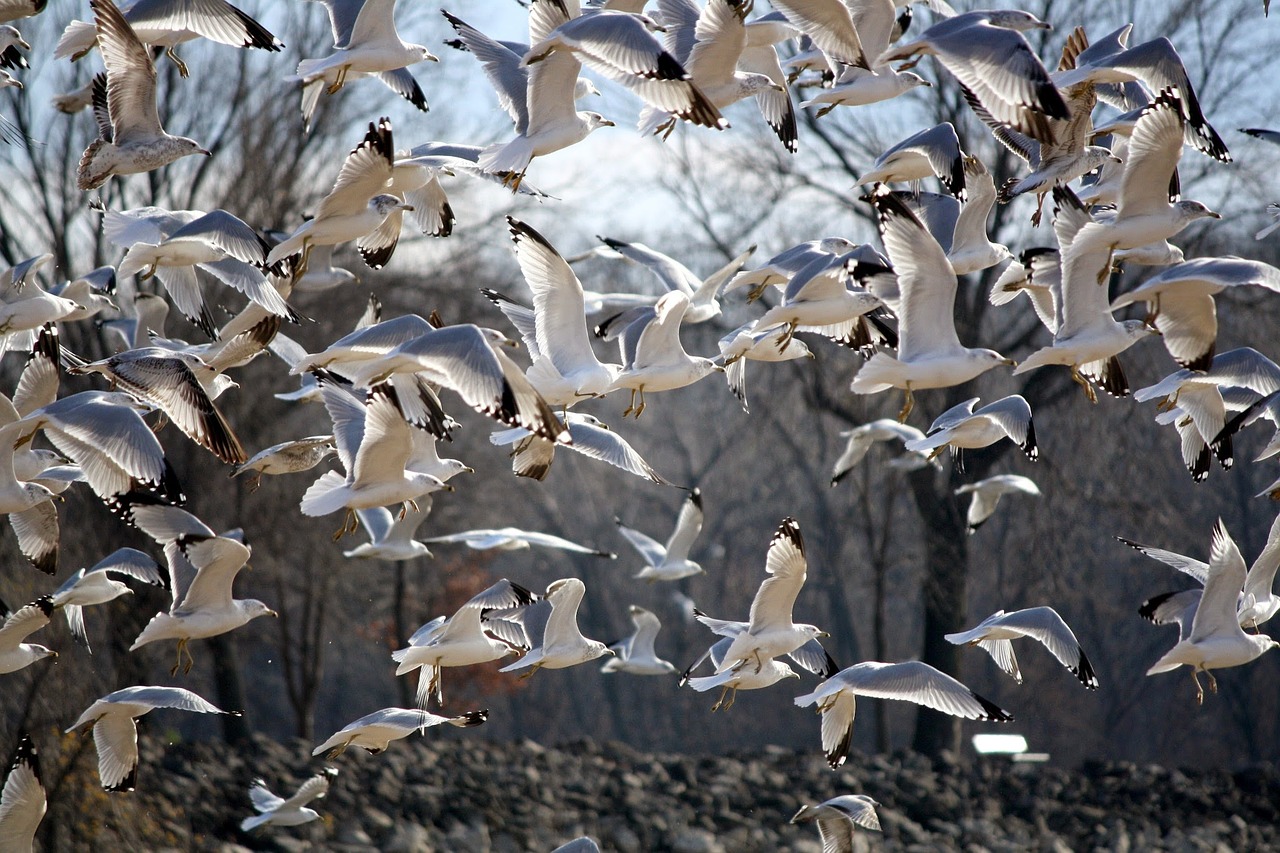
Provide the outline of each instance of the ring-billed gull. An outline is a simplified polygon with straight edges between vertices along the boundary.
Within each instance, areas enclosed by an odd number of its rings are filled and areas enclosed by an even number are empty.
[[[1027,477],[1011,474],[1003,474],[989,477],[977,482],[963,485],[955,490],[956,495],[972,494],[966,517],[966,530],[971,535],[993,515],[1002,497],[1007,494],[1026,494],[1039,496],[1041,493],[1037,485]]]
[[[690,305],[682,322],[690,325],[707,321],[719,316],[722,310],[717,297],[727,281],[737,273],[755,251],[754,245],[743,251],[705,278],[701,278],[681,262],[644,244],[597,236],[608,249],[600,249],[600,255],[609,258],[623,258],[644,267],[654,274],[667,290],[681,290],[690,296]]]
[[[546,618],[541,630],[525,621],[526,633],[532,646],[520,659],[501,668],[499,672],[510,672],[533,667],[520,675],[521,680],[529,678],[541,668],[560,669],[588,662],[604,655],[616,656],[615,652],[604,644],[584,637],[580,632],[577,622],[578,609],[587,589],[582,581],[575,578],[567,578],[553,581],[547,588],[544,601],[538,603],[551,609],[549,613],[540,614],[539,622]]]
[[[832,469],[830,485],[834,486],[847,476],[863,459],[874,443],[898,441],[904,442],[924,438],[925,434],[918,429],[889,418],[884,418],[841,432],[840,436],[846,439],[845,447]]]
[[[330,761],[351,745],[362,748],[373,754],[379,754],[385,751],[391,741],[407,737],[414,732],[424,733],[427,728],[446,723],[458,727],[474,727],[482,724],[488,720],[488,710],[473,711],[451,717],[438,716],[422,710],[414,709],[386,708],[365,716],[349,724],[313,749],[312,754],[318,755],[326,750],[330,750],[328,757]]]
[[[974,410],[979,398],[973,398],[957,405],[941,414],[930,427],[925,438],[905,442],[906,450],[928,452],[937,457],[948,446],[956,453],[962,450],[986,447],[1004,438],[1012,440],[1032,462],[1039,458],[1031,409],[1025,398],[1018,395],[1010,395]]]
[[[703,525],[704,515],[701,492],[695,487],[682,504],[674,528],[665,545],[615,519],[619,532],[640,554],[647,565],[634,577],[652,582],[660,580],[675,580],[703,573],[704,569],[697,563],[689,559],[689,552]]]
[[[963,200],[967,196],[963,163],[964,156],[955,128],[951,123],[945,122],[916,133],[890,147],[877,157],[871,168],[860,176],[857,185],[900,182],[913,182],[932,176],[936,177],[951,195]]]
[[[417,696],[418,707],[425,708],[432,699],[442,706],[442,668],[468,666],[497,660],[518,650],[516,646],[496,634],[489,633],[485,618],[492,610],[507,611],[530,606],[536,598],[528,589],[503,578],[471,598],[448,618],[440,617],[425,624],[409,638],[408,647],[392,652],[392,658],[398,665],[395,675],[399,676],[420,668]]]
[[[1015,362],[990,349],[963,347],[956,334],[954,318],[957,279],[943,250],[918,219],[895,194],[878,191],[868,198],[876,209],[885,246],[897,275],[900,297],[897,311],[899,344],[896,357],[880,351],[862,366],[850,386],[853,393],[866,394],[899,387],[905,390],[905,401],[898,420],[904,423],[914,405],[914,389],[949,387],[966,382],[1001,364],[1011,365]]]
[[[52,597],[47,595],[10,613],[4,604],[0,601],[0,611],[6,611],[6,617],[0,629],[0,675],[17,671],[47,657],[57,657],[57,653],[42,645],[23,643],[26,638],[49,623],[53,610]]]
[[[110,176],[149,172],[192,154],[212,154],[192,139],[167,135],[160,123],[156,102],[156,71],[149,52],[111,0],[90,0],[106,72],[100,101],[95,91],[95,107],[99,136],[90,143],[81,158],[77,172],[77,187],[82,190],[98,189]]]
[[[880,831],[880,822],[875,807],[881,804],[866,795],[855,794],[835,797],[816,805],[803,805],[791,819],[791,823],[816,822],[823,845],[823,853],[854,853],[853,828],[855,824],[871,830]]]
[[[862,286],[864,278],[883,272],[884,268],[863,263],[849,253],[839,256],[821,256],[791,277],[784,292],[782,300],[759,317],[754,328],[764,330],[781,324],[787,327],[777,346],[780,351],[787,348],[796,330],[813,331],[849,346],[860,347],[869,345],[863,318],[885,305],[881,299]]]
[[[557,447],[562,446],[588,457],[611,465],[660,485],[671,485],[620,435],[594,416],[575,412],[568,412],[562,421],[571,439],[569,445],[559,444],[520,427],[491,433],[490,442],[497,446],[516,445],[511,453],[513,472],[518,476],[542,480],[546,477],[554,460]]]
[[[0,795],[0,848],[13,853],[31,853],[34,848],[34,835],[47,810],[47,794],[41,776],[38,754],[29,735],[25,733],[19,742],[10,770]]]
[[[1214,296],[1226,289],[1253,285],[1275,292],[1280,292],[1280,268],[1258,261],[1229,256],[1198,258],[1172,266],[1115,299],[1111,305],[1113,310],[1138,302],[1148,304],[1148,318],[1162,334],[1165,347],[1180,366],[1194,370],[1204,370],[1212,366],[1218,327]]]
[[[611,559],[616,559],[617,555],[611,552],[588,547],[554,535],[535,531],[527,531],[512,527],[506,527],[497,529],[477,529],[425,538],[422,542],[439,543],[462,543],[475,550],[488,550],[493,549],[511,551],[528,549],[533,546],[550,548]]]
[[[629,611],[634,628],[632,634],[610,646],[616,656],[606,660],[600,670],[605,673],[622,672],[645,676],[660,676],[677,672],[676,667],[670,662],[657,657],[655,646],[656,637],[661,628],[661,622],[653,612],[631,604]]]
[[[419,527],[431,512],[433,499],[429,494],[414,499],[413,503],[398,517],[385,507],[381,506],[358,509],[356,515],[369,536],[369,542],[362,543],[352,550],[344,552],[344,557],[355,559],[374,559],[388,561],[401,561],[433,556],[427,546],[414,538]]]
[[[255,809],[259,814],[244,819],[240,826],[241,832],[248,832],[262,826],[295,826],[319,819],[321,815],[306,805],[327,794],[331,783],[338,773],[337,768],[327,767],[308,779],[287,799],[275,795],[267,788],[264,780],[258,778],[249,789],[250,798]]]
[[[1147,676],[1173,670],[1184,664],[1190,666],[1197,691],[1197,704],[1203,704],[1204,692],[1198,679],[1198,673],[1203,671],[1208,678],[1211,692],[1217,692],[1217,683],[1210,670],[1243,665],[1254,660],[1272,648],[1280,648],[1280,643],[1264,635],[1249,635],[1242,630],[1239,623],[1237,606],[1240,592],[1246,581],[1246,566],[1238,548],[1220,520],[1215,525],[1210,560],[1206,574],[1205,588],[1193,620],[1190,633],[1148,669]]]
[[[251,547],[231,535],[217,535],[197,517],[177,507],[144,504],[129,506],[127,518],[164,548],[169,567],[169,587],[173,598],[169,610],[156,613],[130,647],[130,652],[155,641],[177,639],[176,660],[170,674],[175,676],[186,655],[185,674],[194,666],[194,658],[189,649],[190,640],[212,637],[236,629],[261,616],[278,616],[276,612],[258,599],[233,599],[232,588],[236,577],[245,566],[251,554]]]
[[[975,645],[988,653],[1002,670],[1022,684],[1022,678],[1010,640],[1029,637],[1041,643],[1090,690],[1098,689],[1098,680],[1088,659],[1070,628],[1056,611],[1046,605],[1010,612],[999,610],[968,631],[944,635],[948,641],[957,645]]]
[[[306,437],[277,444],[260,451],[235,469],[230,476],[238,476],[247,472],[254,472],[255,476],[251,479],[250,492],[257,491],[264,475],[279,475],[310,470],[337,452],[335,437],[331,434]]]
[[[864,662],[845,669],[822,682],[814,692],[797,697],[794,702],[799,708],[817,704],[822,718],[821,733],[822,749],[832,770],[844,764],[851,743],[857,696],[908,701],[965,719],[1001,722],[1013,721],[1012,715],[976,693],[952,677],[923,662],[910,661],[901,663]]]
[[[90,649],[83,614],[83,607],[106,603],[126,594],[130,594],[134,591],[121,581],[113,579],[113,575],[129,577],[156,586],[166,586],[168,581],[155,560],[144,553],[132,548],[121,548],[101,560],[90,568],[82,568],[70,576],[52,595],[52,603],[55,609],[63,609],[71,635]]]
[[[716,642],[696,661],[681,674],[680,687],[686,683],[697,692],[706,692],[719,687],[721,691],[711,709],[713,713],[722,710],[729,711],[736,702],[736,695],[739,690],[750,690],[766,688],[787,678],[797,678],[801,677],[786,663],[776,659],[767,659],[759,670],[752,667],[733,669],[707,676],[691,677],[692,672],[705,661],[709,660],[712,666],[718,668],[733,641],[729,636]]]
[[[0,68],[28,68],[28,62],[18,49],[31,51],[31,46],[22,36],[17,28],[7,24],[0,27]],[[22,88],[20,82],[17,87]]]
[[[136,788],[138,761],[137,732],[135,719],[159,708],[170,708],[189,712],[240,715],[238,711],[223,711],[191,691],[181,688],[157,686],[134,686],[115,691],[95,701],[65,733],[72,732],[91,722],[98,757],[100,781],[105,791],[132,791]]]
[[[725,367],[725,377],[730,390],[742,405],[744,413],[749,411],[746,388],[746,366],[748,361],[779,362],[802,358],[815,359],[815,355],[804,342],[789,334],[789,325],[781,324],[766,328],[757,328],[757,322],[752,320],[731,331],[719,340],[720,357]],[[866,314],[858,320],[867,319]],[[860,324],[856,328],[861,329],[864,325]]]
[[[634,415],[637,420],[646,408],[645,393],[683,388],[714,372],[723,372],[724,368],[707,358],[690,356],[683,347],[679,335],[684,314],[690,303],[690,297],[682,291],[670,291],[655,304],[653,318],[638,320],[626,329],[619,340],[624,364],[607,390],[631,389],[631,401],[622,416]]]

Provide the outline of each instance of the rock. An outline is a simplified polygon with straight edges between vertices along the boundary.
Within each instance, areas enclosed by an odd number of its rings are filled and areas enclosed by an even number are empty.
[[[430,840],[430,834],[427,829],[415,823],[404,821],[395,825],[391,832],[381,846],[384,853],[435,853]]]
[[[670,847],[672,853],[724,853],[725,848],[718,843],[714,835],[709,831],[698,829],[685,829],[678,831]]]

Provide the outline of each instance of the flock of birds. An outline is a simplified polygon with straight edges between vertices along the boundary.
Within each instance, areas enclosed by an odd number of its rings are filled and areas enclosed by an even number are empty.
[[[751,19],[747,0],[660,0],[645,16],[645,0],[529,0],[529,43],[499,42],[445,11],[460,48],[478,60],[514,125],[514,138],[486,148],[436,141],[398,152],[389,119],[372,120],[312,216],[290,232],[264,232],[227,211],[101,210],[104,235],[124,252],[118,264],[45,289],[49,254],[16,265],[0,284],[0,348],[30,354],[12,397],[0,397],[0,506],[35,569],[58,571],[58,494],[80,482],[163,551],[165,566],[139,550],[121,549],[8,616],[0,630],[0,673],[12,673],[56,653],[26,640],[62,611],[73,635],[88,645],[83,611],[132,592],[123,579],[167,587],[173,598],[132,644],[176,641],[173,674],[192,667],[191,643],[276,613],[264,602],[233,598],[233,582],[252,554],[240,531],[216,532],[184,508],[183,486],[146,418],[156,414],[242,475],[303,473],[337,457],[302,496],[303,515],[345,514],[334,539],[363,526],[370,538],[345,556],[400,561],[429,554],[428,543],[465,543],[475,549],[545,547],[614,556],[549,534],[508,528],[415,538],[434,498],[470,467],[437,453],[456,425],[441,400],[454,398],[497,423],[491,443],[510,448],[515,475],[544,479],[559,448],[575,451],[661,485],[668,481],[600,417],[570,409],[617,392],[630,392],[622,417],[643,415],[649,397],[721,373],[746,409],[746,364],[813,357],[798,333],[826,336],[863,354],[852,393],[905,392],[900,417],[854,428],[832,475],[833,486],[879,441],[902,441],[901,469],[939,465],[938,455],[1011,440],[1033,461],[1038,455],[1031,408],[1020,395],[952,407],[923,432],[906,424],[916,391],[956,386],[1014,362],[1000,353],[960,343],[953,319],[958,277],[1008,262],[990,296],[999,305],[1026,295],[1052,338],[1013,371],[1063,365],[1088,396],[1130,393],[1118,355],[1145,336],[1160,335],[1180,370],[1134,397],[1161,400],[1159,420],[1177,429],[1189,471],[1203,479],[1213,457],[1230,466],[1232,434],[1262,417],[1280,424],[1280,367],[1252,348],[1216,354],[1215,294],[1247,285],[1280,291],[1280,269],[1242,258],[1187,258],[1167,240],[1215,211],[1177,197],[1177,168],[1186,146],[1225,163],[1228,149],[1204,115],[1175,47],[1164,37],[1132,45],[1128,25],[1091,43],[1080,28],[1069,34],[1056,71],[1048,71],[1023,34],[1051,26],[1025,11],[956,11],[932,0],[935,24],[911,38],[908,0],[772,0],[776,11]],[[666,285],[662,297],[586,292],[568,260],[530,224],[509,217],[510,238],[532,301],[484,291],[516,331],[530,364],[514,359],[508,331],[409,315],[382,319],[376,300],[352,333],[311,354],[280,331],[300,320],[288,299],[349,284],[355,275],[332,265],[333,247],[353,240],[371,268],[390,261],[406,221],[427,235],[447,236],[455,219],[440,179],[462,174],[541,198],[524,178],[534,159],[571,146],[613,121],[574,104],[596,90],[585,69],[624,87],[641,100],[640,133],[666,135],[680,122],[726,130],[722,109],[750,96],[786,150],[798,147],[791,84],[809,89],[819,113],[886,100],[929,83],[907,69],[928,54],[959,82],[970,107],[1029,169],[998,191],[985,164],[963,151],[950,123],[926,129],[889,148],[863,175],[884,250],[831,237],[796,246],[749,270],[748,251],[706,279],[647,245],[605,239],[596,253],[645,265]],[[732,706],[737,693],[800,677],[787,660],[823,680],[794,701],[821,713],[821,749],[834,770],[850,748],[857,696],[907,701],[972,720],[1010,721],[1011,714],[924,662],[864,662],[841,670],[820,644],[826,632],[791,615],[808,570],[799,522],[785,518],[768,542],[764,579],[743,622],[694,614],[718,639],[679,679],[697,691],[721,690],[713,710]],[[443,715],[442,670],[520,656],[500,671],[532,674],[606,658],[602,671],[664,677],[681,672],[656,654],[657,616],[633,606],[634,634],[611,647],[583,636],[576,622],[586,585],[569,576],[536,593],[504,578],[416,632],[393,656],[397,676],[419,670],[418,708],[386,708],[360,718],[314,747],[332,758],[351,745],[379,753],[395,740],[440,724],[479,726],[488,711]],[[91,107],[99,131],[77,166],[82,191],[209,152],[196,141],[167,134],[157,110],[157,63],[165,53],[188,76],[174,49],[192,38],[276,52],[280,39],[225,0],[90,0],[93,21],[69,23],[55,55],[77,60],[97,48],[104,68],[84,90],[57,96],[65,112]],[[1247,663],[1279,644],[1257,631],[1280,607],[1271,587],[1280,559],[1280,522],[1251,570],[1221,523],[1214,529],[1208,562],[1128,543],[1202,582],[1203,590],[1166,594],[1143,604],[1148,619],[1180,625],[1180,640],[1147,674],[1189,666],[1202,702],[1199,673]],[[394,0],[320,0],[332,18],[333,52],[295,69],[308,125],[322,97],[371,75],[423,110],[427,101],[409,68],[435,56],[397,34]],[[322,404],[333,431],[285,441],[249,457],[215,401],[235,384],[227,374],[269,351],[303,382],[283,399]],[[184,688],[139,685],[96,700],[67,731],[92,726],[105,790],[133,790],[138,769],[136,718],[156,708],[227,714]],[[996,613],[948,641],[979,647],[1021,682],[1011,640],[1037,639],[1090,690],[1099,682],[1074,633],[1051,607]],[[28,849],[46,806],[34,746],[24,739],[0,801],[0,848]],[[692,489],[666,544],[617,522],[646,565],[637,578],[667,582],[702,572],[690,556],[705,510]],[[986,236],[990,209],[1026,193],[1050,200],[1056,246],[1014,254]],[[716,357],[691,356],[681,345],[681,327],[719,317],[724,296],[741,289],[771,304],[759,317],[724,336]],[[310,821],[336,770],[325,769],[284,800],[255,782],[245,829]],[[852,825],[878,829],[873,800],[852,794],[800,809],[794,820],[817,822],[826,850],[852,850]],[[1005,494],[1040,494],[1029,478],[1004,474],[970,485],[969,531],[978,528]],[[99,315],[116,354],[90,362],[61,347],[57,327]],[[0,63],[17,72],[29,47],[11,22],[43,11],[44,0],[2,0]],[[202,292],[211,280],[239,291],[248,306],[219,328]],[[1112,302],[1107,285],[1117,263],[1166,268]],[[170,304],[210,339],[197,345],[162,336]],[[610,314],[595,333],[619,344],[619,362],[601,361],[593,346],[588,314]],[[62,374],[99,374],[111,388],[60,395]],[[1141,301],[1146,319],[1116,321],[1113,311]],[[1099,101],[1120,111],[1095,124]],[[937,178],[942,193],[922,192],[919,181]],[[1280,451],[1280,431],[1262,456]],[[1275,131],[1246,131],[1276,143]]]

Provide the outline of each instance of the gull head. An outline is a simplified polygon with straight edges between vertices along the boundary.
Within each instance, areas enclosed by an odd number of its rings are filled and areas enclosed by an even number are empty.
[[[986,13],[988,23],[994,26],[1020,31],[1027,31],[1037,29],[1052,29],[1051,25],[1028,12],[1016,10],[999,10]]]
[[[788,666],[786,672],[783,676],[783,679],[790,678],[800,679],[800,675]]]
[[[30,45],[21,35],[18,29],[11,25],[0,26],[0,44],[7,46],[13,45],[20,47],[25,50],[31,50]]]
[[[604,127],[614,127],[615,123],[596,112],[587,111],[579,114],[588,126],[588,132]]]
[[[592,81],[583,77],[579,77],[575,83],[574,99],[578,100],[591,95],[601,96],[601,93]]]
[[[369,208],[373,210],[380,216],[385,217],[396,210],[414,211],[414,207],[407,204],[398,197],[390,194],[380,194],[372,197],[368,204]]]
[[[811,624],[797,624],[793,627],[806,638],[806,642],[809,640],[829,637],[829,634],[816,626]]]
[[[1175,205],[1179,212],[1180,218],[1186,221],[1191,221],[1201,218],[1205,218],[1222,219],[1221,215],[1199,202],[1186,200],[1188,201],[1179,201]]]
[[[187,156],[199,154],[205,156],[212,156],[212,152],[191,139],[183,137],[173,137],[174,140],[182,151],[181,156]]]
[[[250,599],[240,602],[242,611],[247,617],[250,620],[263,616],[267,616],[278,617],[278,613],[259,600],[253,599]]]
[[[1086,172],[1092,171],[1108,163],[1119,165],[1123,164],[1123,160],[1112,153],[1110,149],[1103,146],[1087,146],[1081,150],[1080,159],[1080,164],[1086,167]]]
[[[416,44],[405,45],[410,53],[417,55],[417,61],[424,61],[439,62],[438,57],[431,53],[425,46]]]
[[[1128,338],[1135,341],[1147,336],[1159,336],[1163,334],[1153,325],[1145,319],[1132,319],[1121,322],[1121,324]]]
[[[904,90],[908,90],[919,87],[932,87],[932,83],[914,73],[908,71],[906,72],[898,72],[897,77],[898,81]]]

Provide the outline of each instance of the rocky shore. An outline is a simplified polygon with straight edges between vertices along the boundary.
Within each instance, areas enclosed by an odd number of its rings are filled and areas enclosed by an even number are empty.
[[[380,757],[352,750],[331,762],[341,770],[328,797],[312,804],[325,818],[309,825],[241,833],[238,823],[252,812],[246,790],[257,776],[284,797],[323,765],[300,740],[287,745],[260,738],[236,750],[219,743],[167,744],[154,735],[144,739],[138,792],[108,796],[96,790],[96,772],[78,768],[66,777],[40,835],[44,850],[106,849],[223,851],[268,850],[398,851],[403,853],[548,851],[577,835],[592,834],[606,850],[694,853],[753,851],[821,852],[815,828],[787,823],[799,805],[844,793],[866,793],[879,801],[883,833],[857,832],[860,849],[920,851],[1240,851],[1280,849],[1280,771],[1274,763],[1233,772],[1190,772],[1120,763],[1088,763],[1077,771],[1004,761],[936,764],[916,755],[854,756],[833,774],[818,755],[771,749],[756,755],[702,756],[641,753],[619,743],[575,742],[550,749],[531,742],[505,744],[430,735],[395,743]]]

